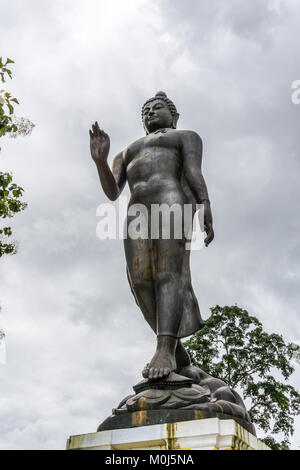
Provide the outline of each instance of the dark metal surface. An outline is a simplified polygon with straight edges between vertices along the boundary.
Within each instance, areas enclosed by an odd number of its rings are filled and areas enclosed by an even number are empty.
[[[146,135],[131,144],[114,158],[112,171],[107,162],[110,144],[109,136],[95,123],[90,131],[90,146],[92,158],[95,162],[103,190],[110,200],[117,200],[127,181],[131,192],[126,222],[127,236],[124,241],[128,280],[136,302],[150,327],[156,333],[157,345],[155,354],[143,371],[144,380],[134,387],[136,394],[126,397],[114,411],[112,416],[99,426],[98,431],[102,430],[173,422],[210,417],[233,418],[255,435],[255,431],[241,397],[223,382],[192,366],[189,357],[180,340],[196,332],[204,325],[191,283],[190,266],[190,251],[186,249],[187,231],[183,229],[181,238],[175,236],[176,229],[174,219],[170,227],[170,236],[167,240],[163,235],[163,222],[159,219],[157,237],[152,236],[152,206],[164,204],[171,208],[175,203],[183,210],[186,204],[191,204],[193,216],[197,204],[204,204],[204,228],[206,233],[205,246],[209,245],[214,237],[212,214],[206,184],[201,170],[202,154],[202,141],[198,134],[189,130],[177,130],[176,126],[179,115],[174,104],[163,92],[158,92],[154,97],[147,100],[142,109],[142,118]],[[129,213],[134,204],[142,205],[148,216],[148,237],[141,236],[136,239],[130,237],[130,224],[135,217]],[[193,228],[191,219],[189,228]]]
[[[144,426],[152,424],[170,423],[180,421],[185,421],[216,417],[223,419],[234,419],[252,434],[256,435],[255,428],[251,422],[249,415],[243,401],[237,392],[229,387],[221,380],[211,376],[195,366],[188,366],[182,370],[180,374],[171,373],[167,379],[144,380],[133,387],[135,393],[124,398],[107,419],[98,427],[98,431],[127,427]],[[187,375],[191,379],[188,383]]]
[[[163,92],[159,92],[144,104],[142,112],[143,123],[146,135],[131,144],[122,152],[115,157],[111,171],[107,162],[110,144],[109,136],[95,123],[90,132],[91,153],[96,165],[103,190],[109,199],[114,200],[118,198],[127,181],[130,188],[131,196],[127,211],[135,204],[143,204],[148,213],[148,222],[151,227],[151,206],[165,204],[170,207],[176,204],[184,211],[184,204],[192,204],[195,212],[195,204],[204,204],[204,222],[207,235],[205,242],[206,246],[213,240],[212,218],[208,193],[201,169],[202,153],[202,141],[197,133],[187,130],[177,130],[176,125],[179,116],[175,106]],[[170,228],[171,238],[165,239],[162,235],[163,224],[158,227],[159,235],[157,239],[153,237],[133,239],[129,236],[124,240],[128,279],[132,293],[146,320],[157,336],[157,347],[155,355],[143,372],[143,377],[156,378],[166,377],[172,372],[189,364],[188,356],[179,340],[194,333],[203,326],[198,304],[192,287],[189,262],[190,252],[186,247],[187,239],[183,230],[182,238],[175,238],[174,221]],[[127,215],[127,228],[134,217]]]
[[[103,431],[117,429],[123,429],[135,427],[152,425],[170,423],[175,423],[183,421],[188,421],[205,419],[218,417],[217,418],[224,420],[232,419],[242,426],[242,427],[255,436],[255,429],[252,423],[242,418],[237,417],[230,414],[222,413],[222,411],[218,411],[206,409],[202,410],[192,410],[170,409],[168,410],[147,410],[118,415],[113,415],[105,420],[97,429],[98,432]]]

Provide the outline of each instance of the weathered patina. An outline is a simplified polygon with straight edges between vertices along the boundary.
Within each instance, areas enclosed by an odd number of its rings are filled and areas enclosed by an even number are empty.
[[[130,208],[137,204],[143,205],[147,212],[150,236],[133,239],[128,232],[124,242],[127,265],[128,280],[136,301],[146,320],[157,336],[157,348],[153,358],[143,371],[143,376],[154,379],[166,377],[173,371],[189,367],[190,359],[179,339],[194,333],[203,326],[197,301],[191,284],[190,265],[190,252],[186,247],[189,240],[187,234],[192,230],[192,216],[189,221],[190,227],[182,227],[182,237],[176,237],[175,221],[170,220],[170,238],[163,237],[163,222],[159,224],[157,237],[151,236],[152,232],[151,208],[155,205],[177,206],[184,214],[184,206],[189,204],[194,215],[196,204],[204,204],[204,225],[207,236],[205,242],[207,247],[214,237],[211,209],[206,184],[201,170],[202,154],[202,142],[200,137],[195,131],[175,129],[179,115],[173,102],[163,92],[159,92],[153,97],[146,101],[142,109],[142,118],[146,135],[131,144],[114,158],[112,172],[107,162],[110,143],[108,135],[95,123],[90,131],[90,145],[92,157],[96,164],[102,187],[109,200],[117,200],[127,181],[132,192],[128,207],[127,228],[134,217],[130,215]]]

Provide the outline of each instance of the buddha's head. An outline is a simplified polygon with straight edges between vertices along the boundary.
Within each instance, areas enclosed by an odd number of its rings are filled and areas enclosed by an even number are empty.
[[[154,132],[159,129],[166,128],[176,128],[177,123],[179,115],[174,104],[167,96],[163,91],[159,91],[154,97],[147,100],[143,106],[142,111],[142,117],[144,128],[147,134]]]

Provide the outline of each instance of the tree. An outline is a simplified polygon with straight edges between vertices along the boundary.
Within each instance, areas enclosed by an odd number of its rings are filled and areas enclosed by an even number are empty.
[[[30,120],[23,117],[16,117],[14,114],[14,105],[19,103],[17,99],[4,89],[0,89],[0,138],[7,134],[11,137],[16,137],[19,135],[25,136],[31,134],[34,124]],[[8,58],[4,63],[2,57],[0,57],[0,77],[3,84],[6,82],[7,77],[12,78],[12,71],[6,66],[15,62]]]
[[[235,306],[227,306],[221,307],[217,305],[211,309],[211,314],[204,327],[184,343],[190,355],[192,363],[211,375],[221,379],[231,387],[241,390],[245,401],[250,403],[248,409],[252,422],[256,424],[265,432],[269,431],[273,434],[281,433],[285,434],[285,439],[280,445],[271,437],[266,438],[267,444],[276,448],[287,448],[289,443],[288,437],[293,434],[294,417],[300,413],[300,395],[297,390],[286,382],[294,371],[293,360],[299,360],[300,347],[293,343],[285,343],[282,336],[274,333],[270,334],[263,330],[261,322],[255,317],[249,315],[247,311]],[[273,374],[277,375],[281,374],[285,380],[283,382],[275,378]]]
[[[24,136],[30,134],[34,126],[32,122],[25,118],[17,118],[14,114],[14,105],[19,103],[17,99],[4,89],[0,89],[0,137],[7,135],[14,137],[20,135]],[[26,203],[20,201],[24,190],[14,182],[11,173],[4,173],[0,171],[0,218],[4,219],[13,216],[17,213],[25,209]],[[17,245],[15,241],[11,241],[12,229],[8,226],[0,227],[0,258],[5,254],[12,254],[16,252]],[[7,67],[14,63],[9,57],[5,62],[0,56],[0,74],[1,82],[5,83],[7,78],[12,78],[12,71]]]
[[[27,204],[20,201],[24,190],[19,186],[12,181],[12,175],[9,173],[4,173],[0,172],[0,217],[4,219],[8,217],[12,217],[17,213],[25,209]],[[16,253],[17,245],[16,241],[9,241],[12,234],[12,230],[10,226],[0,227],[0,258],[5,254],[12,254]]]
[[[284,440],[280,443],[276,442],[274,438],[270,436],[266,437],[267,438],[262,439],[266,445],[270,447],[273,450],[289,450],[289,441],[286,439]]]

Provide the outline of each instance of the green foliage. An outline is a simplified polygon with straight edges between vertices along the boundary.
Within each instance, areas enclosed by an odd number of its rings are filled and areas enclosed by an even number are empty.
[[[276,442],[274,438],[270,436],[267,437],[261,440],[273,450],[289,450],[289,442],[288,440],[284,440],[281,442],[280,443]]]
[[[25,209],[26,203],[20,201],[24,190],[19,186],[12,182],[12,174],[0,172],[0,217],[3,219],[10,217],[12,217],[17,213]],[[5,254],[12,254],[16,252],[16,242],[10,242],[9,237],[11,237],[12,233],[11,227],[0,227],[0,258]]]
[[[35,126],[30,120],[23,117],[16,117],[14,114],[14,105],[19,103],[17,99],[4,89],[0,89],[0,138],[6,135],[6,134],[11,137],[17,137],[18,135],[25,136],[29,135],[32,131]],[[2,83],[5,83],[8,78],[12,79],[12,71],[6,66],[14,63],[11,59],[7,59],[4,62],[1,56],[0,58],[0,78]],[[1,152],[1,146],[0,149]]]
[[[0,138],[7,134],[15,137],[18,133],[21,135],[28,135],[34,126],[30,121],[20,117],[19,120],[13,119],[14,108],[14,104],[19,104],[17,99],[3,89],[0,89]],[[13,216],[17,213],[25,209],[26,204],[20,200],[24,191],[23,188],[14,183],[11,174],[0,172],[0,218],[4,219]],[[12,231],[10,226],[0,227],[0,258],[5,254],[14,254],[16,251],[16,241],[11,241]],[[0,78],[2,83],[5,83],[7,78],[12,79],[12,72],[7,66],[14,63],[10,58],[5,61],[0,56]],[[20,130],[16,123],[16,122],[20,123]]]
[[[251,402],[248,410],[252,420],[264,431],[270,431],[275,434],[282,432],[287,437],[293,434],[294,417],[300,413],[300,394],[290,385],[285,382],[294,371],[293,362],[299,355],[300,347],[293,343],[285,343],[282,336],[277,334],[269,334],[263,330],[262,323],[255,317],[249,315],[247,311],[235,306],[215,307],[211,309],[211,316],[206,322],[204,328],[191,337],[185,344],[194,364],[213,376],[221,379],[233,388],[237,387],[242,390],[244,398]],[[283,376],[284,382],[274,379],[274,372]]]
[[[14,107],[13,103],[19,104],[17,99],[13,97],[8,91],[7,93],[4,89],[0,89],[0,137],[1,137],[8,133],[13,132],[17,132],[18,129],[16,125],[13,121],[12,116],[14,112]],[[11,59],[7,59],[4,63],[2,57],[0,57],[0,74],[1,82],[5,83],[8,77],[12,80],[12,72],[8,67],[7,69],[7,65],[14,63]]]

